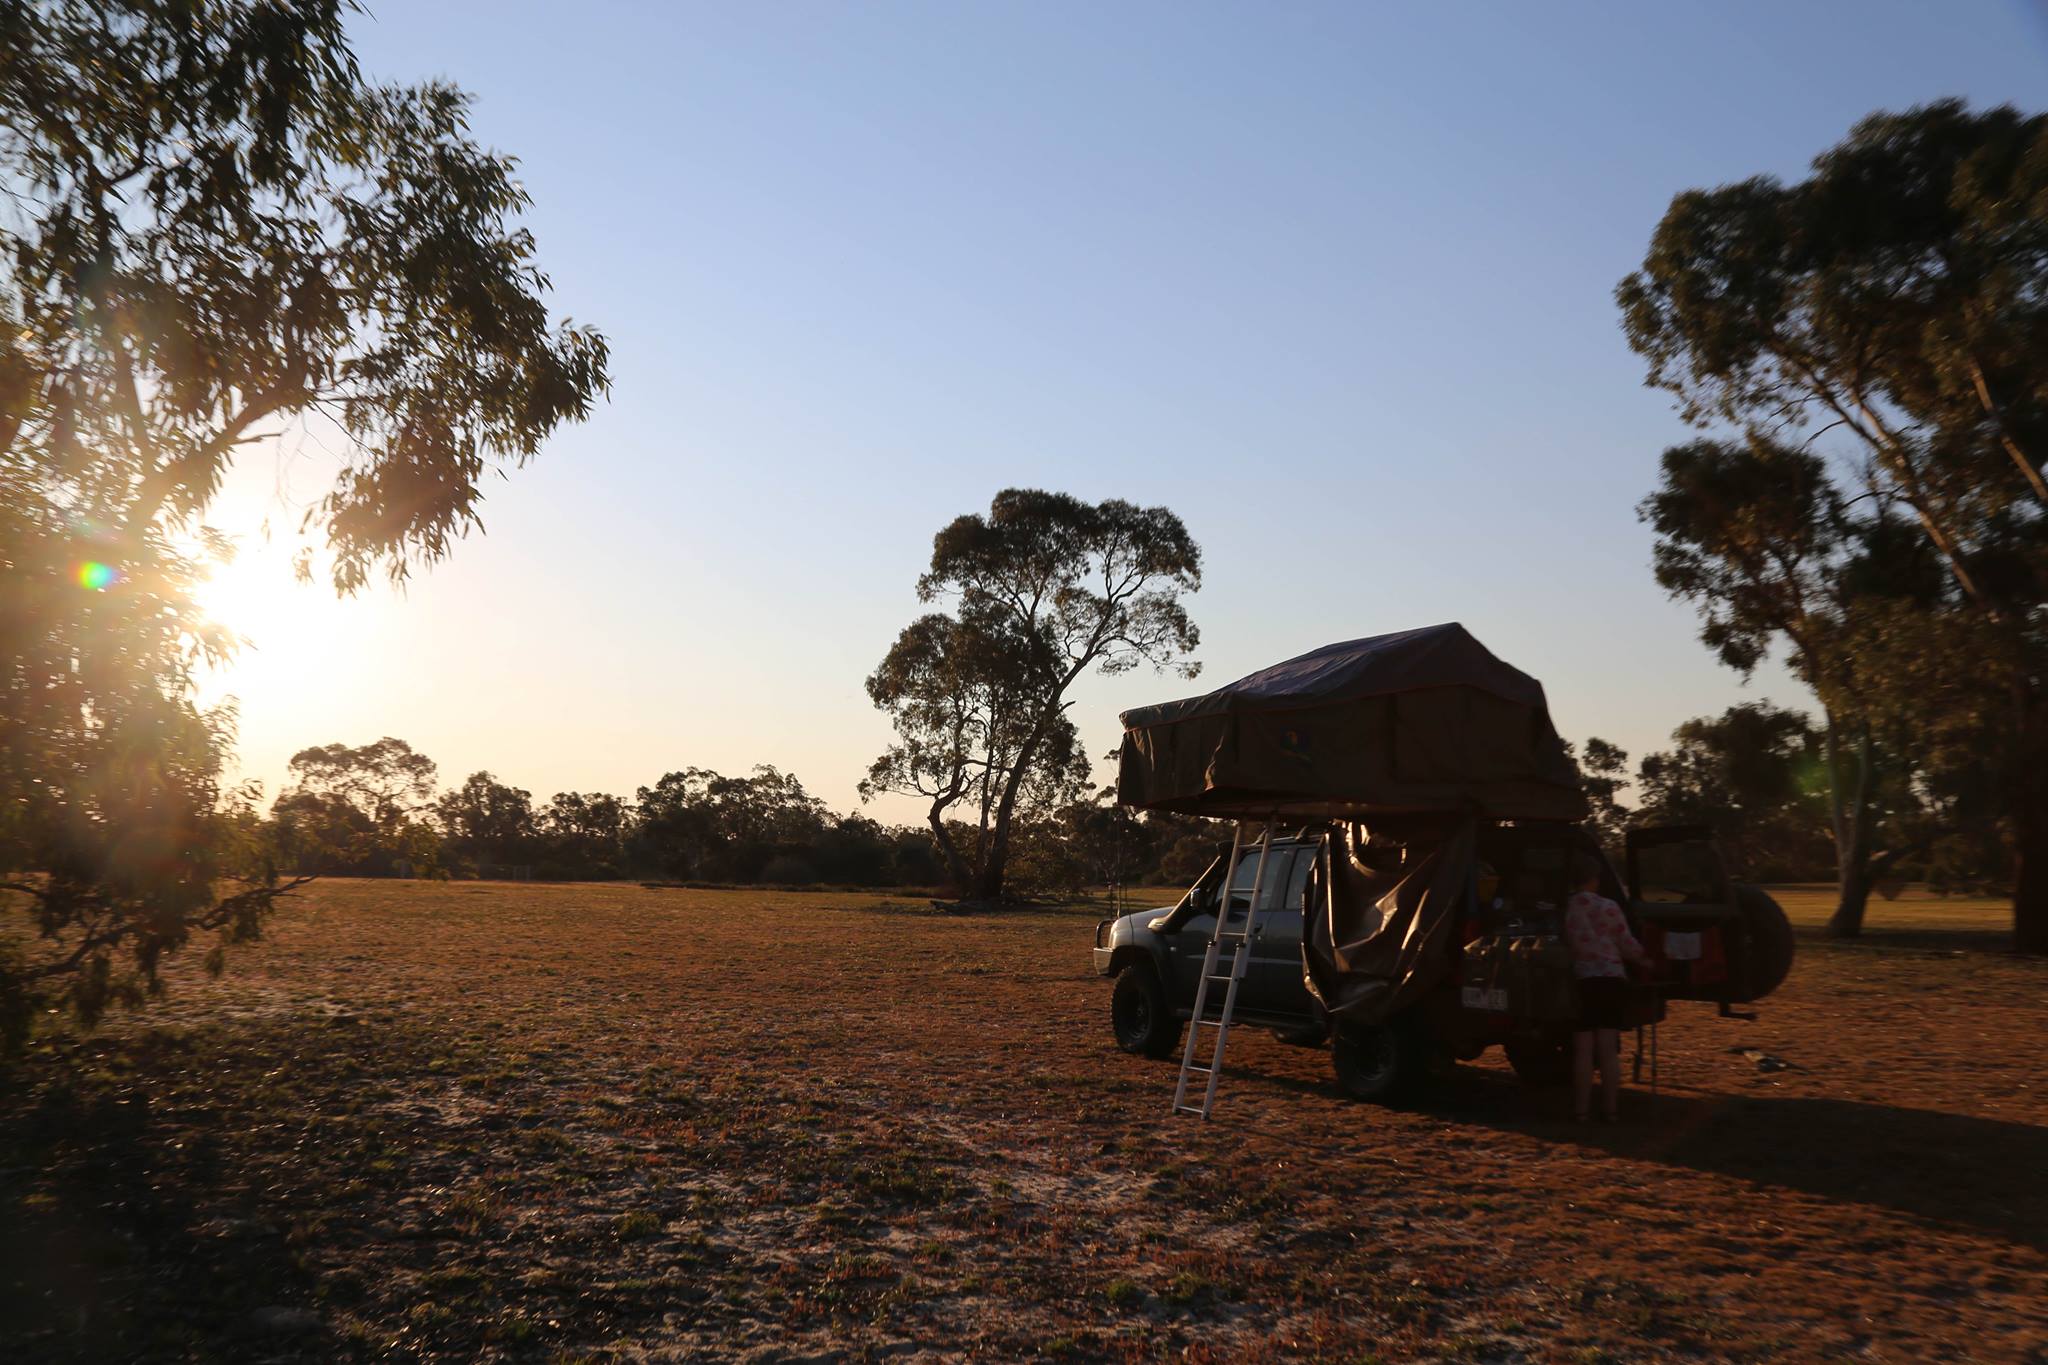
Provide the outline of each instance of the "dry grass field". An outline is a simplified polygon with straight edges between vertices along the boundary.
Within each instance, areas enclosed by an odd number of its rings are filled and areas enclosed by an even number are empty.
[[[1424,1107],[1392,1112],[1339,1101],[1323,1054],[1245,1032],[1212,1123],[1168,1117],[1173,1068],[1116,1053],[1106,1026],[1107,986],[1088,971],[1092,909],[955,918],[882,896],[334,881],[317,884],[215,983],[182,966],[164,1006],[48,1043],[0,1082],[0,1360],[920,1360],[1997,1361],[2048,1360],[2048,966],[1995,953],[1996,908],[1911,899],[1875,903],[1873,944],[1834,948],[1808,938],[1790,984],[1749,1024],[1681,1005],[1663,1031],[1663,1092],[1631,1094],[1622,1127],[1573,1126],[1561,1095],[1520,1089],[1493,1059],[1459,1069]],[[1786,897],[1802,923],[1826,914],[1816,892]]]

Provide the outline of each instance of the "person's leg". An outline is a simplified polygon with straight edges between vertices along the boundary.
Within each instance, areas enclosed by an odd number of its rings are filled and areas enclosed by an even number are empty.
[[[1580,1030],[1574,1033],[1574,1062],[1573,1073],[1574,1095],[1574,1115],[1582,1119],[1589,1117],[1595,1040],[1593,1031]]]
[[[1620,1083],[1619,1060],[1619,1030],[1604,1027],[1597,1032],[1597,1059],[1602,1079],[1602,1105],[1605,1115],[1612,1120],[1618,1115]]]

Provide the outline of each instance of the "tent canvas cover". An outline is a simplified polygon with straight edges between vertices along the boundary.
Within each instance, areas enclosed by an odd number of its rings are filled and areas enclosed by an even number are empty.
[[[1243,820],[1382,823],[1402,830],[1399,856],[1379,866],[1358,859],[1355,840],[1325,836],[1306,910],[1303,948],[1305,984],[1331,1015],[1357,1023],[1376,1023],[1416,1003],[1447,974],[1458,908],[1469,900],[1478,820],[1578,820],[1588,813],[1577,772],[1549,717],[1541,684],[1495,657],[1459,624],[1450,623],[1327,646],[1255,673],[1204,696],[1125,712],[1118,790],[1124,805]]]
[[[1582,819],[1588,812],[1576,770],[1549,717],[1541,683],[1497,658],[1459,624],[1449,623],[1324,646],[1198,697],[1125,711],[1118,788],[1120,802],[1141,808],[1237,819],[1365,820],[1391,814],[1462,814],[1485,819]]]

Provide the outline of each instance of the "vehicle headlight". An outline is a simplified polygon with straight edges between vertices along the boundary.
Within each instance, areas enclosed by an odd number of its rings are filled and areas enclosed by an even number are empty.
[[[1095,937],[1095,946],[1101,948],[1109,946],[1114,921],[1106,919],[1098,922]]]

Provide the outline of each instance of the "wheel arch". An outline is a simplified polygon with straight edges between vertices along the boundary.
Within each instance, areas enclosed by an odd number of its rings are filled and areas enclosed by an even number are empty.
[[[1160,954],[1150,946],[1142,943],[1127,943],[1116,947],[1111,956],[1107,975],[1113,978],[1127,967],[1140,962],[1149,963],[1160,978],[1163,986],[1167,980]]]

